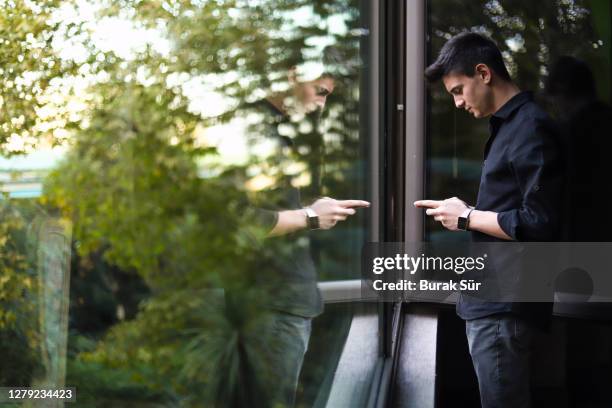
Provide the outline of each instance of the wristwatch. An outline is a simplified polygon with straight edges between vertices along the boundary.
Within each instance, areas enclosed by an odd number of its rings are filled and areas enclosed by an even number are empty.
[[[457,228],[460,230],[467,231],[469,228],[469,217],[474,208],[467,208],[458,218]]]
[[[318,214],[310,207],[305,207],[304,209],[306,214],[307,225],[310,230],[320,229]]]

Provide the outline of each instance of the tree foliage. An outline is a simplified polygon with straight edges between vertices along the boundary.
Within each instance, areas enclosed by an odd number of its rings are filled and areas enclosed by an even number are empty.
[[[320,123],[314,116],[294,125],[293,131],[299,155],[295,157],[313,177],[306,194],[312,197],[326,193],[326,186],[341,198],[350,198],[349,177],[356,177],[355,159],[359,154],[358,80],[357,76],[359,31],[356,11],[350,2],[263,1],[251,4],[239,1],[196,2],[192,1],[113,1],[103,10],[104,16],[127,18],[138,26],[157,30],[172,45],[167,53],[150,46],[126,59],[108,51],[94,51],[89,68],[97,79],[89,90],[92,96],[84,119],[75,130],[67,157],[47,178],[44,201],[72,220],[78,252],[83,259],[103,253],[104,261],[141,277],[152,291],[134,319],[116,324],[96,347],[83,347],[70,363],[69,381],[97,381],[80,377],[78,372],[106,376],[104,367],[123,370],[130,379],[126,388],[105,391],[111,400],[143,385],[151,393],[141,392],[141,400],[154,393],[198,407],[203,399],[213,404],[231,401],[243,384],[245,363],[265,371],[265,361],[246,361],[240,349],[271,346],[245,343],[245,335],[257,327],[270,294],[258,286],[263,271],[252,268],[281,254],[283,247],[261,243],[266,231],[253,222],[253,209],[246,205],[248,179],[266,166],[254,156],[241,165],[229,164],[215,148],[201,143],[203,129],[241,117],[243,103],[259,99],[273,86],[286,86],[288,68],[319,56],[307,40],[318,35],[335,45],[339,57],[327,66],[338,79],[337,91]],[[223,94],[230,102],[224,114],[195,113],[188,95],[190,80]],[[330,35],[327,17],[335,12],[343,17],[348,28],[342,33]],[[287,28],[288,15],[306,8],[312,16],[307,25],[296,20]],[[237,296],[238,305],[219,304],[220,288]],[[321,173],[322,150],[324,145],[330,171]],[[83,384],[93,401],[100,390]]]
[[[68,117],[55,112],[52,118],[44,109],[54,105],[49,95],[53,89],[53,82],[77,73],[78,64],[61,58],[54,45],[58,40],[80,32],[80,26],[75,24],[66,24],[54,17],[60,6],[70,2],[55,0],[1,0],[0,5],[2,12],[0,16],[0,81],[0,152],[5,155],[19,153],[38,144],[41,139],[51,142],[64,136],[60,131],[70,122]]]

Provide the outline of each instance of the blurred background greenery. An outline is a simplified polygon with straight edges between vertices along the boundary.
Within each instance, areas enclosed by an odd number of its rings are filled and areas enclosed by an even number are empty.
[[[268,294],[256,284],[258,271],[252,266],[278,255],[279,247],[261,244],[266,232],[251,222],[253,215],[245,200],[250,180],[266,167],[248,151],[258,134],[239,127],[243,104],[259,101],[271,91],[287,89],[287,73],[291,67],[320,59],[322,48],[333,45],[336,53],[325,69],[336,78],[336,89],[322,117],[303,119],[292,132],[303,174],[308,175],[302,189],[307,201],[326,194],[345,199],[363,195],[359,181],[363,170],[359,138],[359,64],[360,18],[357,1],[123,0],[87,1],[3,0],[0,21],[0,151],[3,157],[4,196],[0,203],[0,342],[7,353],[0,366],[1,386],[54,385],[59,381],[77,388],[78,406],[225,406],[240,385],[242,333],[261,318]],[[363,236],[360,218],[312,244],[322,279],[347,278],[359,272],[354,266]],[[50,222],[60,226],[53,231],[67,239],[55,248],[36,226]],[[223,290],[239,293],[241,308],[227,308],[223,301]],[[59,264],[49,268],[40,248],[56,252]],[[61,352],[65,340],[65,358],[54,366],[52,354]],[[42,154],[52,164],[40,167],[32,163]],[[238,145],[224,149],[219,133]],[[28,157],[26,165],[12,166],[18,157]],[[332,331],[324,337],[329,345],[335,335]],[[345,326],[335,317],[328,324]],[[236,159],[235,151],[248,152]]]

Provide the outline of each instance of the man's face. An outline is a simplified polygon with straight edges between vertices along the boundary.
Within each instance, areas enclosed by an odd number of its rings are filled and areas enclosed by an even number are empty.
[[[322,110],[325,105],[327,98],[334,90],[334,80],[329,77],[322,77],[315,80],[298,83],[294,89],[294,94],[300,106],[308,113],[312,112],[318,109]]]
[[[470,113],[476,118],[481,118],[486,117],[494,113],[494,108],[493,97],[490,86],[488,86],[489,80],[486,79],[486,75],[477,72],[472,78],[462,74],[452,73],[443,76],[442,80],[446,89],[454,99],[455,106],[459,109],[464,109]]]

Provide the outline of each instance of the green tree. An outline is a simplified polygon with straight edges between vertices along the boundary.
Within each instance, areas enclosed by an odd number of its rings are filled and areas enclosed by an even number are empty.
[[[328,193],[348,199],[360,168],[354,160],[359,156],[359,81],[357,76],[359,29],[355,2],[262,1],[249,8],[245,2],[143,1],[112,1],[104,11],[105,16],[127,18],[138,26],[159,30],[171,44],[169,52],[159,52],[153,45],[124,59],[112,52],[92,51],[89,70],[98,79],[90,88],[91,97],[85,118],[75,129],[66,158],[50,175],[45,186],[45,205],[57,208],[72,221],[78,254],[84,259],[101,254],[106,262],[141,277],[152,292],[133,319],[115,324],[96,345],[75,338],[75,357],[70,361],[69,383],[77,385],[86,401],[131,400],[162,399],[200,406],[203,399],[213,405],[240,404],[236,399],[247,378],[265,378],[266,361],[249,361],[242,350],[271,346],[244,342],[245,334],[256,329],[271,295],[258,284],[262,278],[253,266],[270,263],[283,252],[282,245],[262,244],[265,232],[255,221],[257,211],[247,204],[245,186],[255,170],[271,169],[254,157],[239,165],[227,164],[215,149],[200,145],[201,130],[243,116],[244,102],[253,102],[275,85],[285,83],[289,67],[319,57],[312,54],[317,48],[306,43],[310,37],[325,37],[337,49],[338,57],[328,65],[338,82],[337,91],[323,118],[308,117],[293,126],[299,153],[295,161],[303,164],[314,181],[307,189],[311,197]],[[185,88],[196,79],[228,97],[230,109],[218,116],[194,114]],[[306,8],[314,22],[286,27],[290,14]],[[343,34],[329,34],[328,15],[342,15],[347,27]],[[220,304],[220,288],[233,294],[237,302]],[[328,252],[328,258],[341,260],[348,255]],[[252,395],[266,387],[254,381]],[[254,129],[249,130],[254,139],[264,137]],[[329,161],[322,163],[322,149]],[[330,171],[320,172],[324,164]]]
[[[55,144],[66,135],[59,131],[70,125],[70,121],[65,111],[57,111],[52,119],[46,112],[54,105],[50,98],[58,83],[77,74],[79,64],[61,58],[55,44],[69,35],[75,35],[82,31],[80,25],[65,23],[57,18],[60,7],[70,5],[71,1],[35,0],[2,0],[0,4],[0,81],[0,155],[7,156],[24,153],[40,143]],[[0,367],[0,385],[16,384],[29,385],[33,375],[40,370],[40,340],[37,296],[40,290],[36,268],[36,249],[31,247],[36,240],[32,222],[43,213],[34,203],[12,199],[5,193],[0,198],[0,343],[9,356]]]
[[[64,128],[70,121],[66,115],[56,115],[51,123],[44,115],[42,109],[51,104],[48,97],[54,82],[78,73],[79,64],[61,58],[55,47],[56,42],[81,32],[81,26],[74,24],[64,24],[58,17],[58,11],[61,5],[67,6],[71,2],[55,0],[1,0],[0,5],[2,11],[0,18],[0,92],[0,151],[4,154],[13,154],[23,152],[29,147],[35,146],[42,138],[52,143],[59,137],[64,137],[55,131]]]

